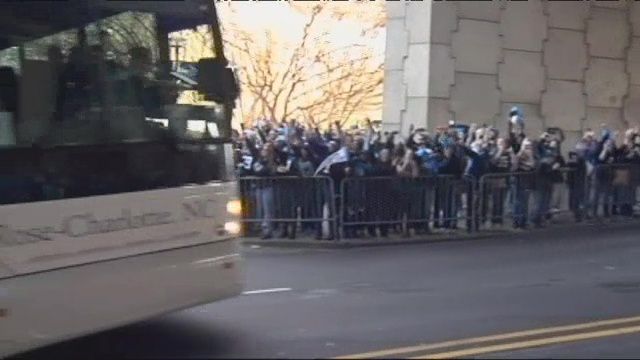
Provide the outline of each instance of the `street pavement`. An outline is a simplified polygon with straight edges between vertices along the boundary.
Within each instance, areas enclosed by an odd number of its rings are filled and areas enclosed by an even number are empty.
[[[640,225],[626,225],[621,227],[595,226],[527,233],[491,239],[411,245],[342,249],[295,249],[247,248],[247,293],[239,297],[190,309],[134,325],[51,346],[20,356],[25,359],[80,358],[87,359],[141,358],[299,358],[323,358],[368,353],[363,357],[423,357],[432,354],[445,354],[436,357],[527,358],[638,358],[640,352]],[[536,330],[522,337],[509,333],[621,318],[610,323],[581,325],[567,330]],[[445,341],[496,335],[507,334],[494,338],[439,344]]]

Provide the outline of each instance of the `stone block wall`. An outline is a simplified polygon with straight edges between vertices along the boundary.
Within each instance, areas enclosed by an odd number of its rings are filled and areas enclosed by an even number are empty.
[[[620,130],[630,126],[640,126],[640,2],[566,1],[529,0],[525,2],[515,1],[427,1],[423,2],[387,1],[388,15],[383,126],[392,130],[406,131],[411,124],[432,129],[451,120],[492,124],[504,130],[508,111],[512,105],[520,105],[525,112],[527,132],[534,136],[544,128],[555,126],[564,129],[570,139],[577,138],[587,128],[598,128],[602,122]]]

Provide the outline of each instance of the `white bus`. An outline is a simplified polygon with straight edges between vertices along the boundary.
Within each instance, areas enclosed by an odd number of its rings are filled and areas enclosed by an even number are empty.
[[[240,207],[232,177],[231,112],[238,93],[235,79],[224,57],[214,0],[152,1],[69,0],[65,1],[0,1],[0,358],[71,338],[131,323],[177,310],[238,295],[243,290],[243,268],[237,238]],[[189,72],[180,72],[182,62],[189,62]]]

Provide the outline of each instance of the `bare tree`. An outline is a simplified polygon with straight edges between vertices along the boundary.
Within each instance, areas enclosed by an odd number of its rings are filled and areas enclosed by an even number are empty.
[[[369,45],[356,43],[345,46],[338,46],[332,43],[330,30],[324,25],[327,18],[342,19],[349,17],[357,18],[352,9],[342,8],[321,3],[302,5],[291,2],[293,8],[306,14],[307,18],[299,37],[292,43],[286,43],[268,31],[260,38],[243,29],[237,21],[232,3],[226,3],[226,18],[222,18],[224,46],[228,56],[239,68],[239,78],[242,88],[245,114],[253,118],[264,116],[280,121],[295,118],[305,121],[314,126],[324,127],[336,121],[343,124],[359,115],[381,108],[383,72],[383,54],[376,53]],[[361,36],[369,36],[384,26],[384,14],[381,6],[367,9],[379,10],[376,14],[362,21],[363,29]]]

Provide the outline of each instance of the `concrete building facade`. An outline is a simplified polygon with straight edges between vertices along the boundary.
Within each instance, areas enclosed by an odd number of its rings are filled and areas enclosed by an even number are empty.
[[[387,21],[383,122],[385,128],[406,133],[411,125],[432,129],[453,120],[466,123],[488,123],[505,130],[508,110],[516,104],[525,112],[526,133],[536,135],[546,127],[560,127],[565,131],[568,141],[575,141],[586,128],[598,129],[601,123],[607,123],[612,129],[622,130],[629,126],[640,126],[640,1],[560,1],[530,0],[526,1],[387,1]]]

